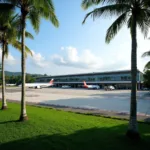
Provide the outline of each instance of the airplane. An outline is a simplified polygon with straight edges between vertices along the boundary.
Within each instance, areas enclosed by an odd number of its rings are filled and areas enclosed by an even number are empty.
[[[85,81],[83,81],[84,83],[83,87],[85,88],[92,89],[98,89],[101,88],[97,85],[87,85]]]
[[[16,84],[6,84],[6,86],[16,86]]]
[[[55,85],[53,84],[54,80],[55,79],[50,79],[52,80],[48,83],[25,83],[25,87],[33,88],[37,89],[41,89],[43,87],[49,87]],[[21,86],[20,84],[19,86]]]

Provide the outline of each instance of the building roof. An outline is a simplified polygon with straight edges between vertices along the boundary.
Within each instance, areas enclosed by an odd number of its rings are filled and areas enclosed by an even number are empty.
[[[130,70],[120,70],[116,71],[112,71],[98,72],[87,73],[73,74],[59,75],[45,76],[46,77],[41,76],[43,77],[36,77],[39,78],[52,78],[61,77],[65,77],[69,76],[70,77],[77,76],[81,76],[96,75],[102,75],[106,74],[104,75],[108,74],[106,75],[112,74],[116,74],[129,73],[132,71]],[[141,71],[137,70],[139,72],[143,74]]]

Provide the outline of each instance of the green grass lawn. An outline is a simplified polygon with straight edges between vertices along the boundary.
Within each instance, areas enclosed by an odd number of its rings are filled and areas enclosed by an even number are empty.
[[[29,121],[21,123],[16,121],[19,117],[20,109],[20,105],[16,104],[9,103],[9,109],[5,111],[0,110],[0,150],[51,150],[55,149],[60,150],[117,150],[150,150],[150,125],[143,124],[139,124],[139,128],[142,138],[141,142],[132,141],[125,137],[125,133],[127,129],[128,122],[119,120],[103,118],[101,117],[89,116],[60,111],[52,109],[39,108],[35,107],[29,106],[27,108],[29,119]]]

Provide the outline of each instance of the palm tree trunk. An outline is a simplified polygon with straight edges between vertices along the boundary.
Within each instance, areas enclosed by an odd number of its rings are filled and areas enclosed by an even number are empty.
[[[26,91],[25,90],[25,79],[26,73],[25,75],[26,70],[25,61],[25,24],[26,16],[23,12],[22,10],[22,48],[21,61],[22,77],[22,88],[21,92],[22,90],[21,97],[21,110],[20,121],[23,121],[28,120],[27,114],[26,111],[26,106],[25,95]]]
[[[2,51],[2,110],[7,109],[7,106],[5,94],[5,72],[4,65],[5,51],[5,45],[3,41],[2,46],[3,44]]]
[[[132,26],[131,33],[132,43],[131,60],[131,78],[132,82],[131,80],[132,85],[131,92],[130,111],[130,115],[129,126],[127,133],[127,136],[134,139],[140,138],[139,137],[137,122],[137,102],[136,98],[137,86],[137,37],[136,39],[137,34],[137,30],[136,27],[137,29],[136,20],[136,15],[133,15]]]

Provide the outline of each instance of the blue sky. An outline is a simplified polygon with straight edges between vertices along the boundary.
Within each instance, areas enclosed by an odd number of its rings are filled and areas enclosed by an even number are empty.
[[[84,25],[82,25],[82,21],[84,17],[89,10],[86,11],[81,8],[81,0],[77,0],[73,1],[69,0],[64,0],[61,4],[59,0],[55,0],[54,3],[56,14],[60,23],[60,28],[55,28],[49,21],[41,20],[40,32],[36,35],[35,33],[30,25],[29,21],[26,29],[34,35],[35,39],[33,40],[26,40],[26,44],[33,52],[33,57],[28,57],[26,67],[28,73],[39,73],[43,74],[45,73],[49,75],[66,74],[92,72],[108,71],[117,70],[130,69],[130,64],[131,44],[130,33],[126,26],[122,28],[118,35],[113,39],[109,45],[105,43],[105,36],[107,29],[112,22],[116,18],[103,18],[93,21],[90,17]],[[142,71],[145,64],[150,58],[141,58],[142,53],[149,50],[150,46],[150,41],[146,40],[138,30],[138,52],[137,56],[138,60],[138,68]],[[20,55],[18,51],[10,47],[10,54],[6,62],[6,70],[11,71],[20,71]],[[92,10],[93,8],[89,9]]]

